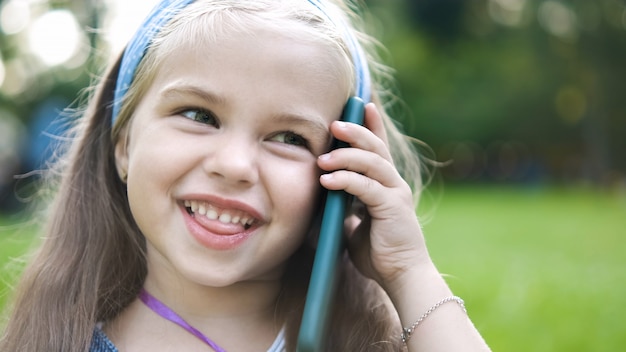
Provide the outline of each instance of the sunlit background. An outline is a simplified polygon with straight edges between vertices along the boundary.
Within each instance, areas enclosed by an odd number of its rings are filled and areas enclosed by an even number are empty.
[[[81,90],[90,85],[101,72],[103,66],[116,53],[120,52],[144,16],[156,2],[155,0],[141,1],[106,0],[76,1],[10,0],[0,3],[0,134],[0,207],[9,210],[20,206],[19,191],[16,198],[14,175],[21,174],[40,168],[51,153],[50,143],[63,132],[64,124],[55,120],[61,111],[70,106],[77,107],[75,102]]]
[[[408,134],[424,142],[423,153],[438,164],[419,209],[431,251],[442,271],[449,273],[452,287],[466,299],[470,313],[494,350],[519,351],[616,351],[625,347],[623,298],[626,294],[626,156],[626,1],[618,0],[366,0],[371,13],[365,20],[368,28],[387,48],[379,51],[386,63],[395,69],[397,81],[388,87],[396,98],[390,109]],[[31,171],[43,168],[51,152],[50,143],[63,133],[67,117],[57,118],[66,107],[81,108],[81,92],[96,80],[103,67],[120,51],[155,1],[95,0],[5,0],[0,3],[0,231],[0,264],[25,252],[24,241],[17,237],[20,221],[28,213],[27,201],[34,192]]]
[[[367,1],[376,18],[366,19],[370,29],[390,50],[382,54],[397,71],[398,82],[395,91],[403,103],[395,105],[396,116],[409,134],[422,140],[434,150],[431,156],[439,161],[455,161],[439,171],[447,180],[457,182],[477,182],[584,183],[624,189],[626,164],[621,152],[626,148],[626,104],[623,99],[626,17],[623,0],[582,1],[532,0],[486,0],[478,1],[444,0],[398,1]],[[34,0],[10,0],[3,2],[0,10],[1,50],[0,70],[1,162],[0,186],[12,184],[12,175],[39,166],[45,147],[39,132],[48,128],[56,131],[61,127],[50,124],[57,112],[74,102],[79,91],[90,84],[113,55],[119,52],[155,1],[94,0],[81,2]]]

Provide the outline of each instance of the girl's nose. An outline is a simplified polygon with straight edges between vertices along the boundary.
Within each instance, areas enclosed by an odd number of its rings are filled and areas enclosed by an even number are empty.
[[[248,138],[223,135],[224,136],[217,141],[218,143],[214,148],[210,148],[214,151],[205,158],[204,165],[205,171],[212,177],[222,179],[223,182],[240,185],[243,184],[255,184],[258,180],[258,173],[255,143],[246,139]]]

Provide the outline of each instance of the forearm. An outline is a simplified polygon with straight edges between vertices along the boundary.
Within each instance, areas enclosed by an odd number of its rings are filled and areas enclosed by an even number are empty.
[[[409,351],[489,351],[488,347],[474,326],[461,305],[456,300],[451,300],[435,308],[419,323],[411,333],[406,343]],[[452,292],[432,262],[406,273],[393,284],[393,288],[388,290],[391,299],[399,315],[402,326],[406,328],[410,327],[436,304],[445,298],[454,296]],[[399,336],[401,331],[397,331]]]

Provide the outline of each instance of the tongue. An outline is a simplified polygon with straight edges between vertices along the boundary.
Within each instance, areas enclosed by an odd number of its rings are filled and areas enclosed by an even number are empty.
[[[201,215],[194,215],[195,220],[203,227],[207,230],[218,235],[225,235],[225,236],[238,234],[245,231],[245,227],[240,223],[224,223],[217,220],[211,220],[206,217]]]

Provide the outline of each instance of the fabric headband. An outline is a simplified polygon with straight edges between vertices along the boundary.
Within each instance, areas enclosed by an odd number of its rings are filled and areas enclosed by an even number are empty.
[[[122,101],[134,78],[135,72],[149,45],[161,28],[181,10],[195,0],[162,0],[147,17],[134,35],[124,51],[115,89],[112,110],[112,124],[114,124],[120,111]],[[355,69],[355,95],[359,97],[365,102],[369,102],[371,95],[370,89],[371,80],[366,58],[363,50],[347,24],[343,21],[335,21],[329,14],[320,0],[309,0],[307,1],[317,8],[336,26],[343,32],[345,41],[350,51]]]

